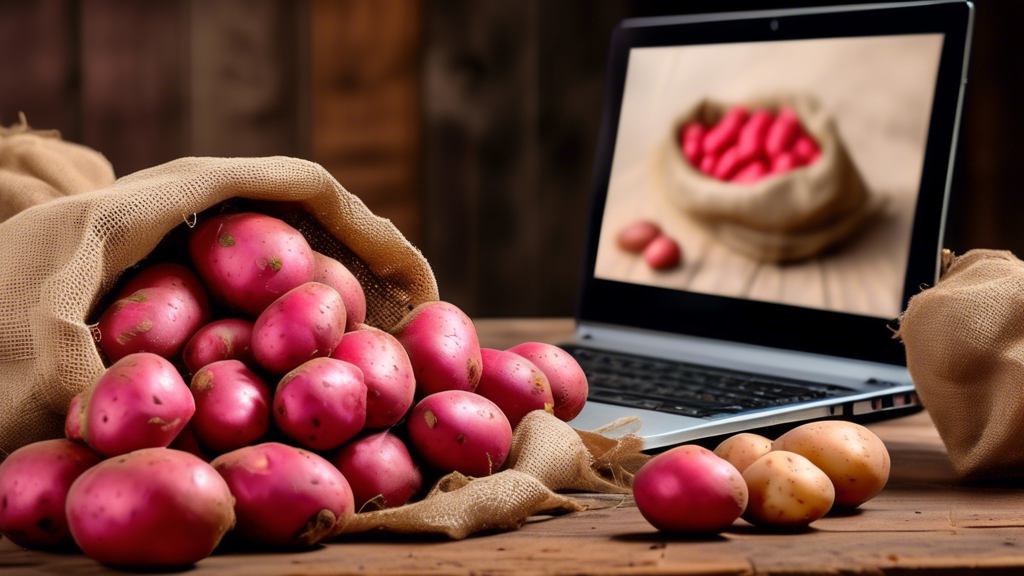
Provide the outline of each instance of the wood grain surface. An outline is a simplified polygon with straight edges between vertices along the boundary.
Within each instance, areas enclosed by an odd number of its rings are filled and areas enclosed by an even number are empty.
[[[903,284],[935,83],[941,35],[909,36],[635,49],[630,58],[612,169],[594,273],[599,278],[719,295],[889,318],[901,312]],[[705,97],[728,103],[742,103],[775,94],[806,94],[818,100],[834,120],[840,136],[874,201],[882,203],[881,213],[843,243],[807,260],[784,264],[757,261],[727,248],[668,199],[665,187],[674,185],[660,158],[678,115]],[[654,271],[639,257],[616,248],[615,235],[637,219],[652,219],[683,246],[684,264],[670,271]]]
[[[826,516],[806,532],[792,533],[757,530],[740,519],[721,536],[695,539],[658,533],[642,517],[629,496],[577,495],[590,506],[587,511],[560,516],[535,516],[519,531],[479,535],[456,543],[442,539],[371,535],[339,540],[307,551],[282,553],[254,550],[223,550],[200,562],[188,574],[275,575],[396,574],[532,574],[555,573],[602,574],[916,574],[1018,574],[1024,569],[1024,492],[1016,486],[959,484],[927,413],[870,426],[886,443],[893,461],[889,484],[879,496],[851,514]],[[115,574],[82,555],[61,555],[22,550],[5,540],[0,541],[0,574]],[[483,346],[502,348],[526,340],[560,341],[572,332],[570,320],[482,320],[477,322]]]

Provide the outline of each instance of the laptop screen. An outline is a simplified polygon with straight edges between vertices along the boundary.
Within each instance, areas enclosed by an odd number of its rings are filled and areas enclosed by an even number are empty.
[[[901,313],[905,278],[943,40],[943,34],[908,35],[632,48],[629,55],[611,171],[594,268],[594,278],[641,285],[889,319]]]

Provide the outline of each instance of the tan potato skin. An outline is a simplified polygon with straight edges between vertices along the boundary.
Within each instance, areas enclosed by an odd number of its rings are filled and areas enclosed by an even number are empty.
[[[742,473],[748,466],[772,450],[773,443],[769,439],[759,435],[748,433],[741,433],[728,438],[718,445],[714,451],[715,455],[727,461]]]
[[[873,432],[858,424],[840,421],[822,421],[803,425],[788,432],[775,441],[774,449],[797,453],[808,459],[828,476],[834,485],[836,494],[835,504],[844,507],[856,507],[877,495],[886,484],[890,471],[890,458],[883,442]]]
[[[833,505],[835,494],[832,484],[826,475],[805,458],[797,454],[783,451],[772,451],[751,464],[742,474],[748,488],[749,500],[743,518],[753,524],[794,528],[804,527],[825,515]]]

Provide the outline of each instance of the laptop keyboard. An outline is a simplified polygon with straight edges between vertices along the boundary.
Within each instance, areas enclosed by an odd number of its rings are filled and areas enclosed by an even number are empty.
[[[844,387],[779,378],[651,358],[613,353],[592,349],[568,346],[563,348],[574,356],[587,375],[589,387],[588,400],[701,418],[732,414],[850,394],[852,390]]]

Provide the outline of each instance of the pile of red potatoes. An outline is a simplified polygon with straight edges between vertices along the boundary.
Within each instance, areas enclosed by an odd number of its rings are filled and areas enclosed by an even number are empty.
[[[229,531],[241,541],[268,546],[308,546],[337,535],[356,511],[404,505],[423,491],[424,475],[456,471],[478,478],[500,470],[510,451],[513,427],[531,410],[545,410],[568,422],[582,410],[588,392],[586,376],[571,355],[552,345],[530,342],[505,351],[480,348],[474,323],[452,303],[432,302],[412,309],[393,334],[365,324],[366,300],[361,284],[342,263],[312,250],[300,232],[278,219],[258,213],[234,213],[207,218],[187,234],[187,249],[192,268],[163,262],[140,269],[125,283],[98,321],[99,346],[110,363],[108,369],[72,401],[66,421],[66,439],[39,442],[15,451],[0,466],[0,533],[22,546],[46,548],[76,545],[96,561],[120,567],[187,566],[209,555]]]

